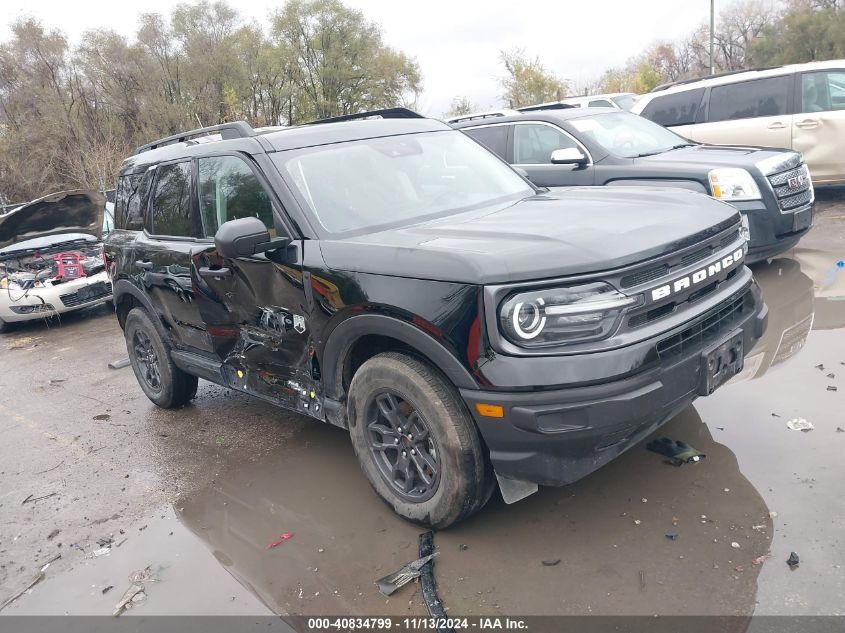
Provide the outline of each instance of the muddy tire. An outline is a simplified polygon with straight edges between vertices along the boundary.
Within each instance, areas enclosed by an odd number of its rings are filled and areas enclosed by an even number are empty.
[[[415,523],[428,527],[442,529],[468,517],[482,508],[493,491],[493,474],[476,427],[454,387],[438,372],[422,361],[402,353],[390,352],[375,356],[364,363],[355,374],[350,385],[348,407],[350,432],[353,446],[364,473],[377,494],[399,515]]]
[[[176,408],[186,404],[195,397],[198,384],[198,379],[176,367],[171,358],[169,345],[163,340],[146,311],[141,308],[134,308],[128,314],[125,322],[124,333],[131,365],[140,386],[151,401],[162,408]]]
[[[0,334],[6,333],[10,330],[12,326],[1,318],[0,319]]]

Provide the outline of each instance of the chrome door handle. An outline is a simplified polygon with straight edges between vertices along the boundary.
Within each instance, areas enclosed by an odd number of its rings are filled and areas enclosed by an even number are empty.
[[[783,123],[779,122],[774,122],[768,126],[769,131],[770,130],[779,130],[787,128],[785,127],[787,126]]]
[[[812,129],[817,127],[820,125],[820,121],[816,120],[808,119],[810,120],[806,120],[796,123],[795,126],[804,129]]]

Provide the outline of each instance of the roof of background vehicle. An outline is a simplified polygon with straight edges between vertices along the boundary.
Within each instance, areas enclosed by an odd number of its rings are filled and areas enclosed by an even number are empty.
[[[579,102],[607,99],[611,99],[622,96],[635,96],[637,93],[629,92],[617,92],[615,93],[607,93],[592,95],[586,95],[567,97],[561,100],[564,103],[581,103]]]
[[[591,108],[571,108],[551,110],[541,110],[526,112],[508,116],[503,116],[489,119],[461,121],[451,124],[456,129],[516,122],[523,122],[527,120],[537,120],[550,122],[565,121],[600,114],[611,113],[616,114],[620,113],[620,109],[609,107],[595,107]]]
[[[771,77],[811,70],[820,70],[832,68],[845,68],[845,59],[787,65],[775,67],[727,72],[709,77],[681,81],[658,86],[650,92],[643,95],[635,105],[635,110],[639,111],[648,102],[658,95],[671,94],[688,90],[711,86],[715,86],[753,79]]]

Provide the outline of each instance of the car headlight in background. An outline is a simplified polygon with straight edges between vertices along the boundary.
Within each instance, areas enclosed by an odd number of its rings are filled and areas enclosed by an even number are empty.
[[[739,168],[718,168],[710,171],[708,175],[713,197],[725,201],[755,200],[761,198],[760,191],[752,176],[747,170]]]
[[[619,316],[624,309],[642,303],[642,296],[632,297],[622,294],[606,283],[596,282],[571,287],[542,289],[514,294],[501,304],[499,317],[501,329],[508,340],[517,345],[530,348],[588,342],[601,339],[610,335]]]

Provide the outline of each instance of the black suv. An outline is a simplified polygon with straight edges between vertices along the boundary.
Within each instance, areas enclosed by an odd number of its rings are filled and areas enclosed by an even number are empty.
[[[541,192],[505,163],[460,132],[406,110],[395,109],[284,129],[256,130],[241,122],[195,131],[143,146],[122,164],[117,184],[116,227],[104,246],[119,320],[124,331],[133,369],[144,392],[160,407],[178,407],[195,397],[198,376],[347,429],[364,472],[377,493],[404,518],[442,528],[482,508],[497,483],[507,503],[516,501],[544,485],[563,485],[583,477],[646,436],[699,395],[707,395],[742,368],[744,354],[765,329],[767,311],[744,260],[746,248],[737,211],[729,205],[685,191],[585,188],[557,195]]]
[[[523,169],[534,184],[549,188],[588,185],[629,186],[657,186],[687,189],[710,195],[730,203],[742,212],[749,244],[748,263],[770,258],[793,247],[812,226],[814,195],[810,174],[799,153],[789,150],[701,144],[688,140],[647,119],[611,108],[573,108],[563,105],[527,107],[508,116],[498,112],[454,118],[448,121],[516,167]]]

